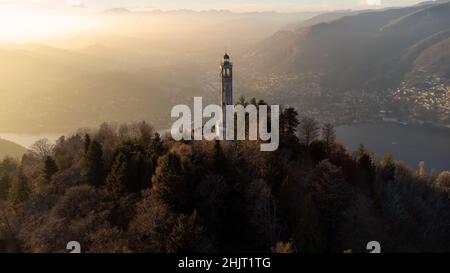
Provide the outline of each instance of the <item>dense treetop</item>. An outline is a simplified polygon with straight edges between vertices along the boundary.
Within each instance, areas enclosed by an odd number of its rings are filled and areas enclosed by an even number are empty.
[[[334,252],[341,253],[350,249],[354,252],[365,252],[366,243],[376,240],[382,244],[384,252],[450,252],[450,230],[449,173],[427,174],[422,171],[416,173],[389,155],[380,160],[362,146],[354,154],[337,142],[333,126],[305,117],[300,118],[294,108],[283,109],[281,117],[281,145],[278,151],[269,153],[261,152],[258,143],[253,141],[233,142],[174,142],[170,138],[158,135],[146,122],[118,126],[104,123],[96,130],[81,130],[72,136],[60,138],[54,146],[42,140],[19,162],[9,157],[0,162],[0,251],[49,252],[64,252],[67,242],[75,240],[80,242],[84,251],[95,252]]]

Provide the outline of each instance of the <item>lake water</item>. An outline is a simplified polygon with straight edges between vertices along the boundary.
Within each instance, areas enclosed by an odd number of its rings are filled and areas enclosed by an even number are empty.
[[[366,148],[376,153],[379,158],[383,157],[386,153],[391,153],[396,160],[402,160],[411,167],[416,170],[420,161],[425,161],[425,165],[427,170],[435,169],[437,171],[450,170],[450,129],[440,129],[423,126],[407,126],[390,123],[382,123],[378,124],[361,124],[340,126],[336,128],[338,140],[355,151],[361,142]]]

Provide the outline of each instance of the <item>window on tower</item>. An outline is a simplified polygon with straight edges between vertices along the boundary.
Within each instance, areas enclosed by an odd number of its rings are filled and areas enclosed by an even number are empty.
[[[224,71],[224,73],[223,73],[225,77],[230,77],[231,75],[231,69],[229,68],[225,68]]]

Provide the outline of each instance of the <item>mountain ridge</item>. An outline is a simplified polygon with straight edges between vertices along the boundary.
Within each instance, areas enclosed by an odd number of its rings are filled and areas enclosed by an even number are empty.
[[[400,63],[410,47],[441,32],[446,33],[450,28],[450,1],[440,4],[426,4],[404,8],[398,8],[379,11],[364,12],[356,15],[348,16],[329,22],[323,22],[312,26],[291,31],[282,30],[259,44],[251,52],[245,56],[247,65],[257,67],[257,72],[264,73],[285,73],[312,72],[325,74],[324,82],[328,83],[328,87],[339,89],[370,88],[371,85],[376,88],[394,87],[402,78],[406,64]],[[407,71],[413,67],[406,67]]]
[[[27,150],[26,148],[20,145],[10,141],[0,138],[0,160],[6,157],[19,158],[21,158],[23,154],[25,154]]]

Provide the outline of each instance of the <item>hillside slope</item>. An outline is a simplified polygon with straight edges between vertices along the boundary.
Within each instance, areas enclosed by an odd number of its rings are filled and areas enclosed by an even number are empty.
[[[352,16],[348,16],[326,23],[321,23],[305,28],[303,27],[293,31],[280,31],[248,52],[245,57],[245,65],[252,68],[258,73],[318,73],[323,74],[321,85],[338,90],[359,89],[378,89],[396,86],[407,72],[414,69],[414,64],[425,62],[417,59],[421,56],[427,60],[429,66],[439,70],[446,67],[435,63],[449,63],[448,59],[441,60],[444,56],[432,49],[435,46],[445,50],[445,44],[437,45],[449,37],[448,32],[450,28],[450,2],[438,4],[433,3],[402,8],[365,12]],[[415,45],[416,52],[410,54]],[[435,73],[446,74],[444,70]],[[430,56],[435,52],[436,57]]]
[[[23,147],[10,141],[2,139],[0,139],[0,160],[7,156],[15,158],[19,158],[26,152],[26,148]]]
[[[125,63],[115,62],[106,53],[100,57],[96,54],[91,54],[87,51],[73,51],[43,46],[30,45],[19,48],[0,50],[0,55],[2,82],[0,89],[0,130],[8,132],[37,132],[56,131],[63,132],[86,126],[94,126],[104,121],[112,121],[123,122],[128,121],[151,120],[158,126],[164,126],[160,116],[169,117],[171,106],[180,102],[180,97],[197,90],[195,71],[189,71],[189,67],[175,66],[162,66],[154,68],[150,67],[146,68],[136,66],[135,70],[130,69]],[[177,81],[173,80],[178,73]]]

